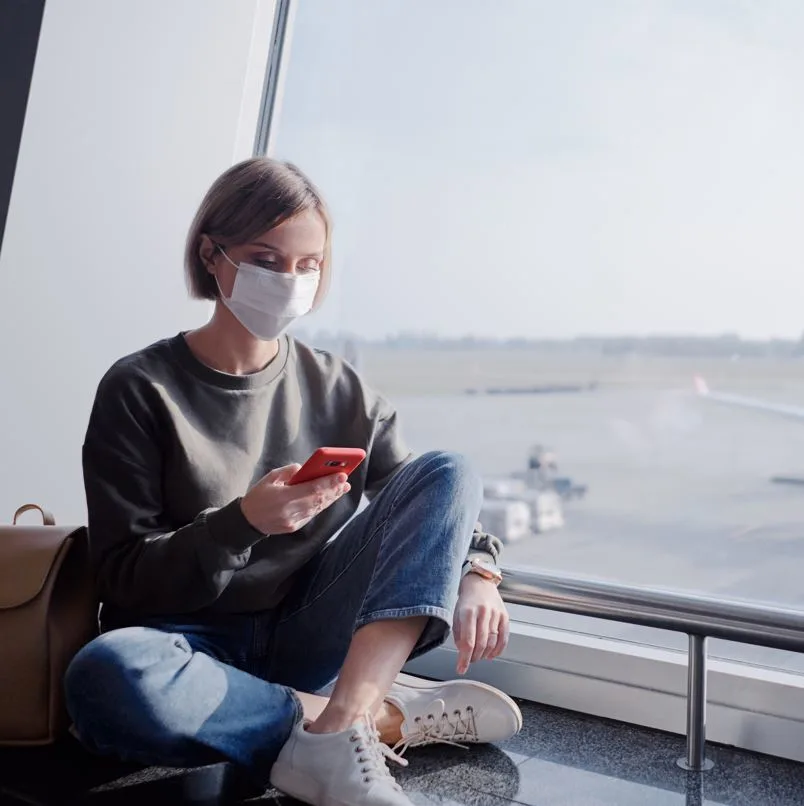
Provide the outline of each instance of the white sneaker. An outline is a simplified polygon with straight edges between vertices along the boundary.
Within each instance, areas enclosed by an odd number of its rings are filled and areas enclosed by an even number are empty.
[[[365,719],[344,732],[325,734],[310,734],[301,723],[297,725],[281,752],[272,770],[270,779],[273,786],[284,793],[314,806],[413,806],[389,771],[386,762],[390,760],[407,767],[407,762],[382,744],[373,719],[368,714]]]
[[[512,699],[493,687],[476,681],[464,680],[432,682],[400,674],[385,700],[399,710],[403,715],[402,738],[393,749],[403,754],[408,748],[439,744],[462,746],[472,743],[489,743],[507,740],[520,731],[523,723],[521,711]]]

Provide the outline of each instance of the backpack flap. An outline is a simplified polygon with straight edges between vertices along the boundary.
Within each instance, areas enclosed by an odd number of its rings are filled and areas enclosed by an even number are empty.
[[[37,597],[42,591],[51,572],[58,569],[69,546],[70,536],[81,527],[32,526],[0,526],[0,610],[20,607]]]

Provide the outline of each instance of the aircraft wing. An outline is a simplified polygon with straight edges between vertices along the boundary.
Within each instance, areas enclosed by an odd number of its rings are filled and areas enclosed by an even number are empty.
[[[781,404],[725,393],[711,391],[704,378],[696,376],[694,380],[697,394],[704,399],[734,407],[749,409],[791,418],[804,420],[804,407],[785,404]]]

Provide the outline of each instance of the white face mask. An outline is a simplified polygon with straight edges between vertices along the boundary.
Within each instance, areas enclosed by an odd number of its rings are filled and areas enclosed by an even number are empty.
[[[262,340],[272,340],[278,338],[290,325],[293,321],[311,310],[319,283],[319,272],[300,275],[274,271],[245,263],[235,264],[222,249],[218,247],[224,256],[237,270],[231,296],[226,298],[221,290],[221,301],[251,334]]]

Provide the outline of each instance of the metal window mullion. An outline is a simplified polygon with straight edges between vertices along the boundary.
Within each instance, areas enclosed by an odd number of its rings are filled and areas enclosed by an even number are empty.
[[[296,0],[276,0],[272,38],[266,69],[262,98],[253,152],[255,156],[267,155],[271,152],[275,138],[282,83],[286,69],[293,18],[295,11]]]

